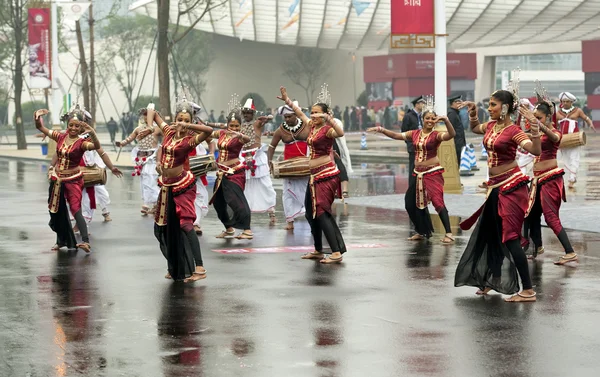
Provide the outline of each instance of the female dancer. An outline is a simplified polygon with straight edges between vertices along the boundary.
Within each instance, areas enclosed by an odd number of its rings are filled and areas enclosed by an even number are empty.
[[[213,132],[212,137],[217,140],[219,155],[217,163],[218,170],[212,198],[208,204],[213,204],[219,219],[226,229],[215,238],[235,239],[253,239],[253,234],[250,227],[251,213],[244,191],[246,180],[246,165],[240,161],[239,156],[243,146],[251,140],[249,137],[240,133],[242,120],[241,115],[238,110],[232,110],[227,118],[227,129]],[[235,228],[244,229],[239,235],[235,236]],[[232,209],[233,217],[228,214],[228,207]],[[218,128],[221,124],[213,124]]]
[[[345,243],[333,216],[331,207],[336,197],[340,197],[341,192],[339,173],[332,156],[332,148],[335,138],[343,136],[344,132],[329,113],[330,98],[326,86],[323,86],[317,102],[311,109],[311,119],[309,120],[299,107],[288,97],[285,87],[280,87],[281,95],[277,97],[285,102],[307,126],[304,135],[299,135],[299,139],[306,139],[311,149],[309,165],[311,172],[305,200],[306,217],[309,223],[314,239],[315,251],[303,255],[301,259],[316,259],[325,264],[342,262],[343,255],[346,251]],[[322,242],[322,234],[324,234],[332,252],[329,258],[324,258]]]
[[[564,170],[559,168],[556,157],[562,135],[560,131],[555,128],[552,118],[555,113],[555,108],[552,102],[541,99],[535,109],[535,113],[524,107],[519,108],[521,115],[528,120],[530,124],[536,123],[544,134],[541,138],[541,155],[535,159],[533,170],[534,174],[529,199],[529,212],[526,220],[534,246],[533,258],[545,251],[542,245],[541,222],[542,213],[549,226],[554,232],[563,246],[565,253],[555,264],[560,265],[577,260],[578,256],[573,250],[568,237],[560,221],[559,212],[562,200],[566,200],[563,180]]]
[[[531,125],[531,139],[516,125],[512,123],[510,116],[518,108],[518,99],[511,91],[499,90],[491,95],[488,111],[492,120],[484,124],[478,122],[476,103],[465,102],[463,106],[468,106],[471,130],[478,134],[484,134],[484,144],[488,154],[488,163],[490,178],[487,184],[487,196],[484,205],[468,219],[461,223],[461,228],[468,231],[477,220],[477,226],[458,265],[455,277],[455,287],[466,285],[480,287],[478,294],[486,294],[492,289],[504,294],[513,294],[520,290],[516,271],[521,277],[523,290],[507,299],[507,302],[536,301],[536,296],[531,283],[526,257],[519,242],[525,215],[528,205],[528,192],[527,185],[529,178],[522,173],[516,161],[516,151],[518,146],[537,156],[541,153],[540,133],[537,124]]]
[[[455,131],[449,119],[445,116],[438,117],[431,107],[427,107],[423,113],[423,129],[397,133],[381,127],[374,127],[367,129],[367,132],[378,132],[397,140],[412,141],[415,151],[415,165],[414,174],[417,179],[411,179],[406,195],[410,200],[407,208],[409,216],[415,227],[417,233],[408,240],[421,240],[431,237],[433,228],[427,207],[431,201],[439,215],[446,232],[442,242],[448,244],[454,241],[447,209],[446,209],[443,197],[444,180],[443,175],[444,169],[440,164],[437,152],[441,142],[452,140],[455,135]],[[434,130],[435,125],[440,121],[444,121],[448,132],[439,132]]]
[[[50,130],[44,126],[42,117],[50,112],[45,109],[37,110],[34,114],[34,119],[37,129],[47,136],[56,141],[57,145],[56,153],[58,157],[58,161],[52,175],[49,190],[50,227],[57,235],[56,245],[51,249],[56,250],[65,247],[72,249],[77,247],[89,253],[91,249],[86,221],[82,215],[81,206],[83,187],[83,175],[79,167],[84,151],[101,149],[101,145],[93,128],[82,120],[86,118],[84,112],[77,104],[74,109],[63,117],[68,123],[66,132]],[[83,242],[77,245],[67,210],[67,203],[79,229]],[[89,134],[89,141],[79,137],[83,130]]]
[[[193,226],[196,216],[194,203],[196,196],[196,180],[192,173],[183,168],[189,158],[188,153],[208,137],[212,133],[212,128],[191,123],[194,111],[194,104],[183,97],[177,104],[175,117],[176,123],[168,125],[154,109],[147,109],[147,120],[148,124],[155,122],[163,133],[164,137],[158,169],[161,175],[159,182],[160,189],[155,216],[155,235],[160,245],[161,250],[168,262],[168,273],[165,277],[184,282],[197,281],[206,277],[206,271],[203,264],[199,242]],[[193,131],[197,135],[192,135],[189,131]]]

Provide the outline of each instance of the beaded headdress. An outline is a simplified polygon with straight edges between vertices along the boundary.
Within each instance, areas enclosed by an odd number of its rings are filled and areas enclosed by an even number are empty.
[[[228,115],[229,113],[231,117],[232,118],[228,120],[234,120],[235,118],[235,114],[240,111],[240,110],[242,106],[241,105],[240,98],[238,94],[234,93],[231,97],[230,101],[228,103]]]
[[[539,80],[535,80],[535,93],[537,98],[538,104],[543,102],[544,103],[545,103],[550,107],[551,115],[553,115],[555,111],[555,107],[553,102],[551,100],[549,94],[548,94],[546,89],[544,88]]]
[[[315,103],[323,103],[327,105],[329,107],[331,107],[331,102],[332,102],[330,93],[328,89],[328,84],[324,83],[321,87],[320,93],[317,97],[317,102]]]
[[[425,102],[425,106],[423,112],[423,113],[428,112],[434,112],[435,105],[434,101],[434,97],[431,95],[429,95],[424,97]]]

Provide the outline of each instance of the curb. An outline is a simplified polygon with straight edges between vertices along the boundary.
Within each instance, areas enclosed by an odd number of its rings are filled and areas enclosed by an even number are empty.
[[[17,161],[32,162],[42,162],[48,164],[50,161],[50,159],[43,157],[26,157],[16,156],[4,155],[0,154],[0,159],[13,160]],[[124,165],[116,163],[113,162],[113,165],[121,170],[134,170],[133,166],[129,165]]]

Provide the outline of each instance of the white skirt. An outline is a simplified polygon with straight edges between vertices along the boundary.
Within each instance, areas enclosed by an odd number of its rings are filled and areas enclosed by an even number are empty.
[[[196,219],[194,225],[200,226],[200,222],[202,218],[206,217],[208,211],[208,207],[209,195],[207,189],[204,185],[201,180],[197,178],[196,181],[196,196],[195,203]]]
[[[303,215],[305,211],[304,203],[309,177],[301,177],[299,178],[287,178],[283,180],[283,191],[282,196],[284,211],[286,217],[286,221],[289,222],[293,221],[297,217]]]
[[[557,158],[563,163],[565,168],[569,174],[568,182],[575,182],[580,163],[580,155],[581,147],[574,147],[576,148],[560,149],[559,148]]]
[[[96,207],[102,210],[102,213],[105,214],[109,212],[108,207],[110,203],[110,199],[108,191],[104,185],[98,185],[94,187],[96,203]],[[90,199],[86,189],[84,187],[83,193],[81,207],[82,205],[82,214],[88,225],[91,221],[95,210],[91,208],[90,203]]]
[[[274,208],[276,204],[276,193],[273,187],[270,175],[266,153],[264,152],[264,148],[258,148],[254,157],[256,168],[253,176],[250,170],[246,170],[246,180],[244,193],[248,202],[251,212],[258,213],[271,212]]]
[[[158,185],[158,174],[156,171],[156,163],[154,159],[149,159],[143,166],[140,177],[140,184],[143,203],[148,207],[152,208],[155,204],[159,195],[160,189]]]

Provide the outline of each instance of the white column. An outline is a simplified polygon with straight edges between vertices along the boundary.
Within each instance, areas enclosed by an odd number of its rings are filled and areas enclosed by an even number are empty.
[[[60,125],[60,113],[62,102],[61,93],[58,80],[58,74],[59,70],[58,61],[59,57],[58,52],[58,27],[57,23],[58,17],[58,8],[57,1],[55,0],[51,4],[51,30],[52,60],[51,65],[52,77],[51,106],[50,111],[53,126]]]
[[[435,71],[435,109],[437,114],[442,115],[447,115],[447,74],[446,51],[446,36],[436,36],[436,41],[434,65]],[[435,0],[434,3],[435,10],[434,15],[435,33],[438,35],[446,35],[446,21],[445,0]]]

